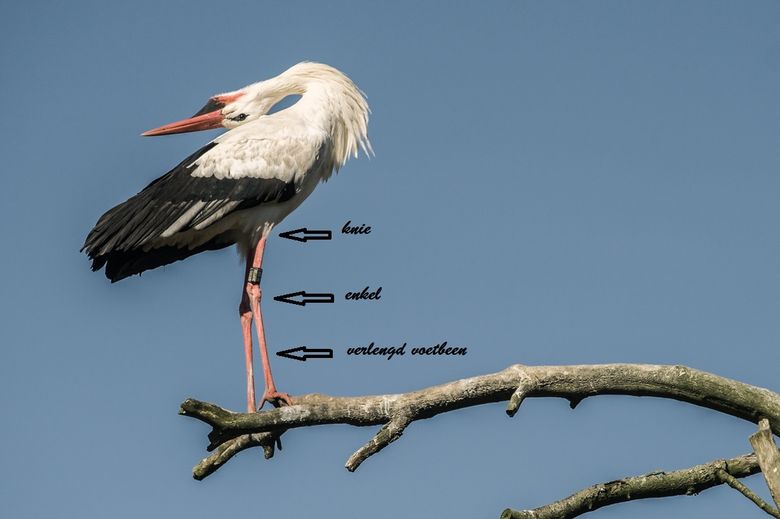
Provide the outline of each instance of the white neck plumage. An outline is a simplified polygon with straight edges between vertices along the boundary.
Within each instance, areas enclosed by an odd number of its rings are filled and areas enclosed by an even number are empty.
[[[306,119],[319,126],[330,136],[334,166],[337,170],[351,157],[357,157],[360,148],[367,155],[374,154],[367,136],[368,119],[370,111],[363,92],[345,75],[336,69],[327,65],[316,63],[304,62],[296,65],[276,77],[257,84],[268,104],[268,110],[285,97],[291,95],[301,95],[301,99],[289,109],[302,114]]]

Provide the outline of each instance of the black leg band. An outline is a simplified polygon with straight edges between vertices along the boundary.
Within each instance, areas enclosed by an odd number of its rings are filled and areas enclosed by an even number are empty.
[[[248,272],[247,278],[247,282],[252,284],[259,285],[262,277],[262,268],[251,267]]]

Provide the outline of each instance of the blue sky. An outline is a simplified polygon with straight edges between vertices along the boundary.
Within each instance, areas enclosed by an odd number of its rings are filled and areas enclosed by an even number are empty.
[[[300,345],[336,349],[335,360],[303,363],[273,359],[280,390],[350,395],[405,391],[519,364],[558,364],[618,362],[681,363],[778,390],[780,283],[778,141],[780,137],[780,5],[773,1],[614,1],[578,2],[390,2],[40,2],[4,3],[0,8],[3,179],[0,229],[3,234],[0,375],[3,412],[0,502],[7,517],[261,516],[496,517],[504,507],[535,507],[597,482],[654,470],[678,468],[747,452],[753,425],[684,404],[624,397],[589,399],[572,412],[565,401],[533,399],[510,421],[499,404],[464,410],[412,425],[403,437],[350,475],[342,463],[374,430],[335,426],[289,432],[283,453],[266,462],[259,451],[247,451],[204,482],[192,481],[189,470],[204,454],[206,426],[176,414],[180,401],[191,396],[238,410],[244,407],[243,356],[237,310],[243,270],[233,249],[210,253],[111,286],[77,250],[100,213],[133,194],[216,134],[197,134],[142,140],[140,132],[194,113],[208,97],[277,74],[302,59],[326,62],[345,71],[369,96],[374,159],[352,161],[282,224],[280,231],[303,226],[338,229],[348,220],[373,226],[372,234],[303,246],[276,238],[268,244],[263,282],[266,296],[304,289],[338,293],[382,285],[382,300],[300,308],[266,299],[263,310],[273,351]],[[763,513],[728,487],[697,496],[640,502],[598,510],[592,517],[763,517]],[[346,347],[369,344],[434,344],[443,340],[468,346],[467,357],[375,359],[345,357]],[[748,482],[766,496],[760,476]]]

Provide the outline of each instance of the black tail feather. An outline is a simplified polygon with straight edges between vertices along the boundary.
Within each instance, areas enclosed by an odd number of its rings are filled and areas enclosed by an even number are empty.
[[[167,265],[205,251],[222,249],[236,243],[224,236],[218,236],[208,242],[198,247],[191,249],[172,246],[164,246],[145,251],[140,249],[132,250],[115,250],[103,255],[92,257],[92,271],[98,271],[105,265],[105,275],[112,283],[136,274],[162,266]]]

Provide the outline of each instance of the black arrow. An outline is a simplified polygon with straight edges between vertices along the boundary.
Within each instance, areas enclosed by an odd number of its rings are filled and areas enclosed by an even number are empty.
[[[308,230],[306,227],[297,229],[285,232],[279,234],[280,237],[290,239],[295,241],[304,242],[304,243],[310,240],[332,240],[332,234],[330,230]]]
[[[295,360],[304,361],[311,358],[324,358],[333,359],[333,349],[311,349],[304,346],[300,346],[298,347],[276,352],[277,356],[283,357]],[[301,353],[303,355],[294,355],[297,353]]]
[[[282,302],[302,306],[304,306],[308,303],[334,303],[334,295],[331,293],[308,293],[303,291],[296,292],[285,294],[274,297],[274,301]]]

